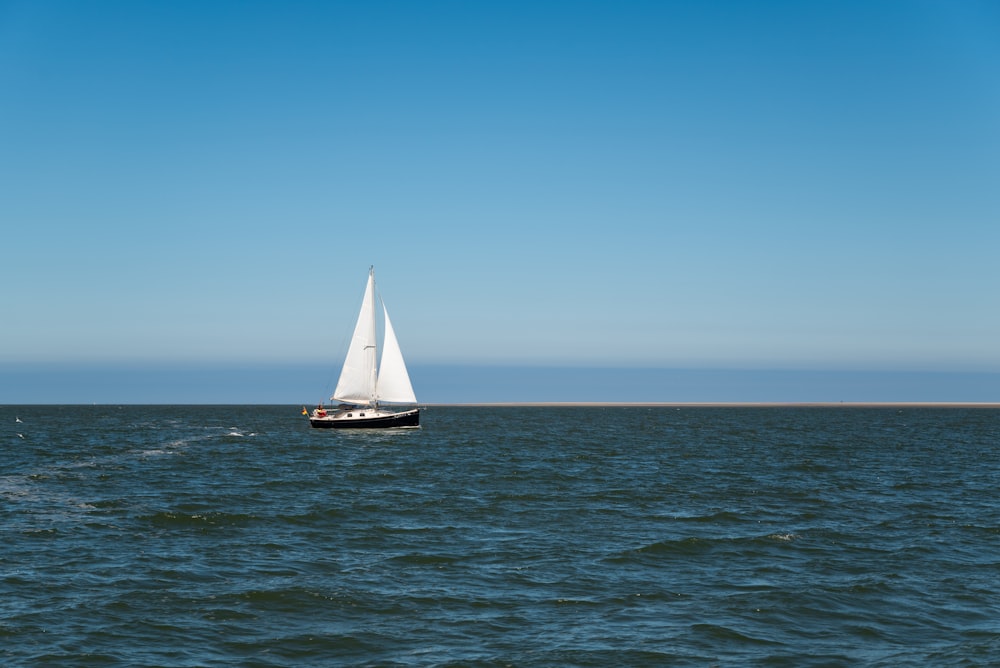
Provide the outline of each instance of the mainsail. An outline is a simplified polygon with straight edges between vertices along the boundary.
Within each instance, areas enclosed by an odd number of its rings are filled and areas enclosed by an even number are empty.
[[[373,403],[376,385],[376,341],[374,299],[374,284],[373,271],[370,272],[359,315],[337,386],[332,396],[334,400],[350,403],[367,404]]]
[[[358,318],[338,384],[331,398],[341,402],[372,406],[380,402],[416,404],[416,400],[399,346],[384,304],[385,337],[380,370],[377,370],[377,348],[374,273],[371,268]]]

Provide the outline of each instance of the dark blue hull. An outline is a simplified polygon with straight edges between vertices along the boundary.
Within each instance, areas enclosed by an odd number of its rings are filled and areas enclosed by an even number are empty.
[[[345,417],[340,414],[324,417],[310,417],[310,425],[314,428],[350,429],[373,429],[390,428],[419,427],[419,408],[407,411],[370,417]]]

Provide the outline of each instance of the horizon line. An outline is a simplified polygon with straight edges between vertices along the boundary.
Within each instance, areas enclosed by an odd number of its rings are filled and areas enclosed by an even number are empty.
[[[536,402],[436,402],[415,404],[419,408],[523,408],[538,407],[617,408],[621,407],[678,408],[752,407],[827,408],[843,407],[848,408],[981,408],[1000,409],[1000,402],[994,401],[975,402],[971,401],[806,401],[799,402],[789,401],[676,402],[636,401],[615,402],[594,401],[540,401]],[[302,402],[288,403],[264,403],[252,402],[234,403],[198,402],[194,403],[178,402],[163,403],[159,402],[105,402],[97,403],[75,402],[33,403],[0,403],[0,407],[11,406],[137,406],[217,406],[221,407],[240,406],[300,406]]]
[[[1000,402],[979,402],[959,401],[953,402],[931,401],[879,401],[875,402],[857,401],[805,401],[801,402],[785,401],[683,402],[670,401],[664,402],[654,402],[630,401],[626,402],[580,401],[542,401],[538,402],[478,402],[458,403],[450,402],[417,404],[421,408],[440,407],[759,407],[971,407],[1000,408]]]

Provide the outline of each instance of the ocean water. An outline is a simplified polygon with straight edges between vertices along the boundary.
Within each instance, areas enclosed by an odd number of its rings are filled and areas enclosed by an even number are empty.
[[[983,408],[513,408],[431,407],[424,412],[422,430],[358,433],[310,429],[295,406],[0,406],[0,666],[645,666],[1000,666],[1000,410]]]

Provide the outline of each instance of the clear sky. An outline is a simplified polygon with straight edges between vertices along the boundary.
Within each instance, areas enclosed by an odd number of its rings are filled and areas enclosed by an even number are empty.
[[[1000,372],[1000,5],[994,2],[594,2],[67,2],[5,0],[0,9],[0,364],[171,365],[324,364],[323,376],[342,359],[370,263],[410,364],[960,372]]]

